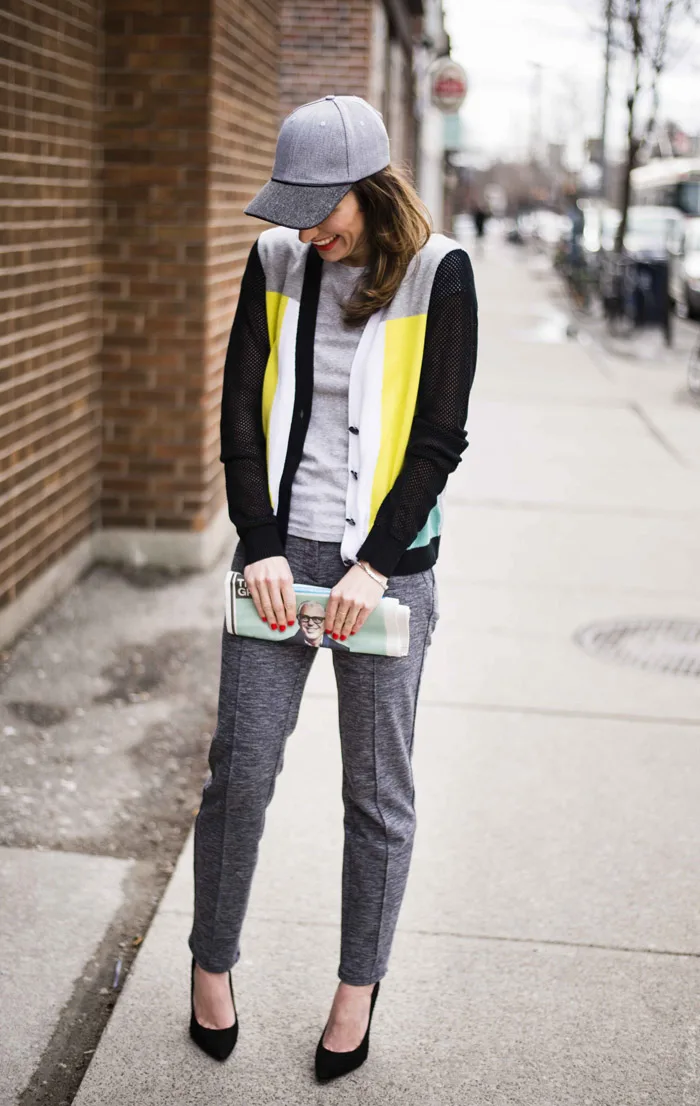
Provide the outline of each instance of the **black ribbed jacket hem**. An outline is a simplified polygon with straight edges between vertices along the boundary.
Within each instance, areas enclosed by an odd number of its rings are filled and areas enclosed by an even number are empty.
[[[279,533],[276,521],[249,529],[242,533],[238,531],[245,550],[247,564],[269,557],[278,556],[285,556],[285,548]]]
[[[435,536],[428,545],[403,551],[397,560],[396,545],[389,537],[385,546],[374,534],[370,536],[357,553],[357,560],[365,560],[377,571],[388,577],[405,575],[425,571],[433,566],[437,561],[440,543],[440,536]],[[254,528],[239,536],[245,551],[246,565],[270,556],[286,556],[286,543],[282,542],[276,522]]]

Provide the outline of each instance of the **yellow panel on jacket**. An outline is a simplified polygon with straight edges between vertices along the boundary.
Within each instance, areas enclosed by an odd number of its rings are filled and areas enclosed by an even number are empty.
[[[385,332],[380,446],[373,482],[370,512],[370,525],[374,522],[378,509],[393,485],[402,467],[415,411],[421,368],[427,318],[427,313],[385,320]]]

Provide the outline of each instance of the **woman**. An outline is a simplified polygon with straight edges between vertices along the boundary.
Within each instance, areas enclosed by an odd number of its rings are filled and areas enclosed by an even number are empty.
[[[322,1082],[354,1069],[366,1059],[371,1016],[388,960],[409,867],[415,822],[411,761],[415,712],[425,653],[438,618],[435,574],[442,524],[442,491],[467,444],[464,430],[477,349],[477,305],[469,256],[451,238],[430,232],[429,215],[409,182],[390,163],[388,136],[379,113],[358,96],[328,96],[297,108],[283,121],[272,176],[245,211],[276,225],[260,234],[248,257],[226,356],[221,413],[221,450],[230,516],[240,536],[231,567],[243,573],[259,615],[275,633],[296,622],[294,581],[331,588],[322,629],[336,643],[356,635],[385,592],[410,607],[410,654],[399,659],[334,649],[343,768],[344,831],[340,981],[316,1053],[316,1075]],[[228,634],[224,627],[218,715],[195,831],[195,910],[189,945],[192,956],[191,1036],[209,1054],[223,1060],[235,1045],[238,1028],[230,969],[240,958],[239,942],[264,820],[316,650]]]

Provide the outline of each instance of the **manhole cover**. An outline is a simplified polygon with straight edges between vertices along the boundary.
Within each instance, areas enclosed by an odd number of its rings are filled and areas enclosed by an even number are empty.
[[[700,622],[687,620],[638,619],[634,620],[614,620],[589,624],[574,632],[574,640],[588,653],[618,663],[630,665],[648,670],[681,675],[700,676]]]

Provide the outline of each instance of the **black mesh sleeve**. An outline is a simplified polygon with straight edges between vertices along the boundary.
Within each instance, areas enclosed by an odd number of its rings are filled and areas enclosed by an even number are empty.
[[[270,556],[284,555],[284,547],[280,537],[269,494],[265,441],[262,424],[262,390],[265,370],[270,350],[266,310],[266,292],[265,277],[256,242],[251,248],[242,280],[239,298],[230,334],[225,361],[220,427],[221,446],[220,459],[225,464],[225,479],[229,515],[243,543],[248,563]]]
[[[465,428],[469,396],[475,373],[478,341],[478,307],[471,261],[466,251],[458,247],[443,258],[436,270],[427,315],[424,350],[416,408],[403,465],[393,486],[381,504],[373,525],[357,556],[385,575],[390,576],[400,558],[421,530],[446,483],[448,475],[456,468],[468,443]]]

